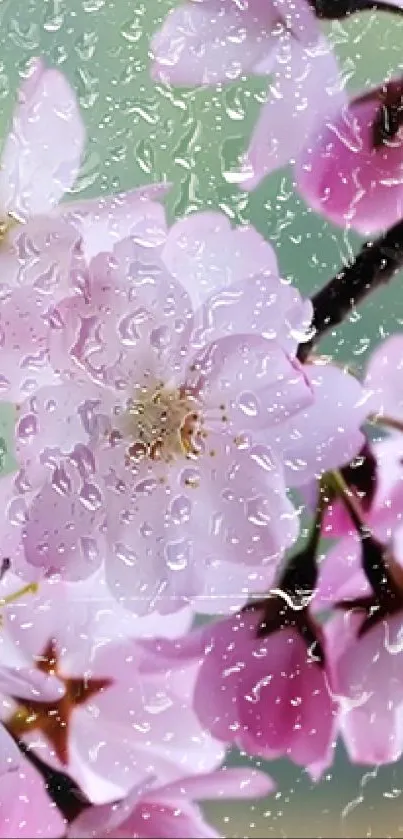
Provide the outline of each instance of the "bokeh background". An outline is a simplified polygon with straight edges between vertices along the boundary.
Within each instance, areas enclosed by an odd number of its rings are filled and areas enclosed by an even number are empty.
[[[170,217],[208,208],[222,209],[234,223],[252,222],[276,247],[282,274],[309,295],[347,262],[360,245],[357,235],[331,227],[309,211],[293,190],[292,172],[286,169],[267,179],[253,195],[244,194],[227,179],[246,143],[267,87],[266,79],[245,79],[226,88],[177,91],[153,83],[149,76],[149,39],[175,0],[7,0],[0,0],[0,138],[5,137],[20,73],[30,57],[39,54],[66,73],[77,92],[89,136],[81,174],[73,193],[76,198],[121,190],[165,178],[174,184],[167,203]],[[226,837],[320,837],[399,836],[403,834],[403,766],[399,764],[381,769],[350,766],[340,749],[334,765],[321,782],[314,787],[305,773],[282,761],[265,766],[278,783],[277,793],[255,804],[236,803],[207,806],[208,814]],[[354,91],[369,86],[403,70],[403,20],[390,14],[368,13],[325,26],[339,57],[347,86]],[[322,349],[360,368],[372,346],[385,335],[403,328],[403,294],[400,276],[361,307],[339,331],[322,343]],[[0,409],[0,467],[8,471],[12,463],[10,444],[11,412],[5,405]]]

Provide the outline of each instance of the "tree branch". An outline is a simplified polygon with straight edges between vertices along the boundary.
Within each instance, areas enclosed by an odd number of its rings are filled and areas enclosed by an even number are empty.
[[[403,222],[402,220],[375,241],[366,243],[352,263],[346,266],[317,293],[312,298],[314,312],[312,324],[316,331],[310,342],[304,343],[299,346],[298,357],[300,361],[305,361],[310,352],[327,332],[343,322],[351,311],[356,306],[380,286],[387,283],[403,265]]]
[[[403,15],[403,8],[387,0],[309,0],[314,9],[317,16],[321,19],[334,20],[349,16],[355,13],[365,11],[385,11],[391,13]]]

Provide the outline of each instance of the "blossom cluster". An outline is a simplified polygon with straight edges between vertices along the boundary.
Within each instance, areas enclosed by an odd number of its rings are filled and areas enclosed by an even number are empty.
[[[364,370],[348,369],[313,350],[318,336],[316,305],[283,277],[273,247],[251,225],[234,226],[223,212],[199,211],[169,223],[163,203],[170,184],[160,183],[101,198],[63,202],[78,176],[85,145],[85,129],[74,92],[63,73],[35,58],[27,68],[2,156],[0,176],[0,397],[14,410],[13,469],[1,475],[0,636],[0,837],[214,837],[199,805],[203,800],[268,796],[275,781],[249,763],[233,768],[224,763],[229,750],[268,760],[282,756],[307,769],[315,782],[332,763],[337,742],[342,739],[352,762],[375,765],[397,760],[403,752],[403,332],[387,337],[375,350]],[[398,78],[350,99],[334,54],[309,0],[188,0],[170,13],[152,42],[152,75],[166,85],[205,85],[230,82],[246,73],[273,74],[270,90],[240,169],[239,187],[250,190],[277,167],[292,163],[297,187],[312,208],[337,224],[370,236],[402,221],[403,128],[402,81]],[[391,0],[383,5],[399,13],[403,3]],[[333,289],[328,306],[339,302]]]

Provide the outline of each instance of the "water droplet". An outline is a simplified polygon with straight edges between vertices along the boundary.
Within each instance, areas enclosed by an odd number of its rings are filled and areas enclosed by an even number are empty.
[[[117,327],[119,336],[123,344],[127,346],[133,346],[139,341],[140,337],[137,329],[138,319],[136,313],[129,313],[121,320],[119,322]]]
[[[176,542],[168,542],[165,546],[164,550],[167,566],[173,571],[182,571],[187,568],[191,551],[191,546],[188,540],[183,539]]]
[[[161,326],[153,330],[150,334],[150,343],[156,350],[161,350],[168,346],[170,342],[171,334],[170,329],[166,326]]]
[[[57,466],[54,470],[51,481],[51,484],[54,490],[59,494],[65,496],[71,492],[71,481],[65,470],[62,466]]]
[[[22,440],[28,440],[34,436],[38,433],[38,426],[37,417],[31,413],[27,414],[20,419],[17,425],[16,433],[18,438]]]
[[[188,497],[181,495],[175,498],[172,502],[170,508],[170,514],[175,523],[179,525],[186,522],[190,519],[192,508],[191,502]]]
[[[11,524],[18,526],[24,523],[27,519],[27,514],[25,502],[22,498],[15,498],[9,503],[7,511],[7,516]]]
[[[246,416],[251,417],[255,417],[258,415],[260,406],[258,400],[254,394],[250,391],[246,391],[241,393],[238,399],[238,403],[241,410]]]
[[[103,502],[103,496],[99,488],[94,484],[86,482],[83,485],[79,494],[79,498],[84,507],[91,511],[96,511],[102,506]]]
[[[133,567],[138,563],[138,558],[134,551],[122,542],[114,544],[113,548],[116,558],[123,562],[126,566]]]

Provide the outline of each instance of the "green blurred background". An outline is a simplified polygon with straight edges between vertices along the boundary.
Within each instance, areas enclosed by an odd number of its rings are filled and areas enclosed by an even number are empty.
[[[171,218],[197,209],[220,208],[235,222],[251,222],[276,246],[282,273],[308,295],[326,281],[359,248],[359,237],[330,226],[309,211],[293,190],[291,171],[284,170],[268,179],[253,195],[244,194],[224,177],[245,147],[266,87],[265,79],[247,79],[224,89],[176,91],[152,83],[149,77],[149,39],[174,2],[167,0],[0,0],[0,132],[5,137],[20,73],[31,56],[41,54],[49,63],[61,66],[77,91],[88,132],[88,143],[81,175],[74,190],[75,197],[115,191],[165,178],[174,184],[167,203]],[[267,767],[278,783],[278,793],[255,805],[231,803],[206,807],[214,822],[227,837],[400,836],[403,832],[402,794],[403,768],[400,764],[378,770],[350,766],[340,750],[333,767],[320,784],[313,786],[305,774],[281,760]],[[387,14],[366,14],[326,27],[340,59],[343,75],[352,91],[368,86],[402,70],[403,20]],[[360,366],[376,341],[401,327],[403,320],[403,297],[400,278],[368,301],[335,336],[323,341],[322,348]],[[4,407],[0,414],[0,437],[7,439],[10,431],[10,412]],[[5,469],[10,468],[10,455],[0,451],[0,459]]]

